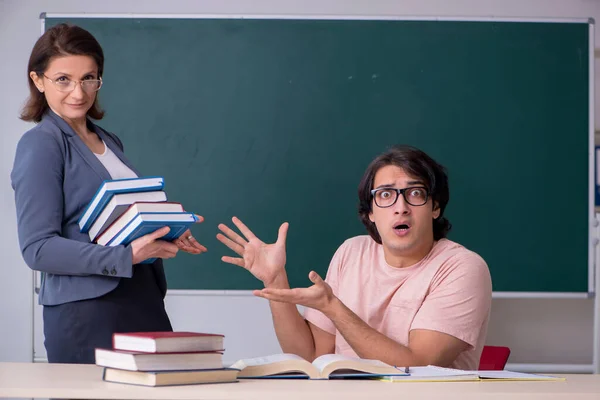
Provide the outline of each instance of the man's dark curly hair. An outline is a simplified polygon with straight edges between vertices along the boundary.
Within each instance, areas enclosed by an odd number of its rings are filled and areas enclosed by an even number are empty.
[[[374,223],[369,218],[373,205],[373,197],[371,193],[376,173],[382,168],[389,165],[397,166],[402,169],[408,174],[422,181],[428,190],[434,209],[438,207],[440,211],[439,217],[433,220],[433,228],[434,240],[438,240],[446,237],[451,228],[451,224],[443,215],[449,199],[449,189],[446,169],[421,150],[407,145],[398,145],[393,147],[373,160],[365,172],[358,187],[359,205],[359,215],[369,234],[377,243],[381,244],[381,238]]]

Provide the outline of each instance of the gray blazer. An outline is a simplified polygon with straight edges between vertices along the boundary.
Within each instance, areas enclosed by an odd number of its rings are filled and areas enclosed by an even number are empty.
[[[19,243],[24,260],[30,268],[44,273],[39,298],[42,305],[54,305],[102,296],[116,288],[121,278],[131,278],[133,273],[131,246],[105,247],[91,243],[88,235],[79,231],[78,219],[102,182],[112,178],[109,173],[98,159],[66,122],[52,111],[48,111],[40,123],[23,135],[18,144],[11,179],[15,195]],[[88,121],[89,125],[118,157],[139,176],[138,172],[124,156],[122,143],[117,137]],[[142,265],[138,268],[152,268],[163,296],[166,292],[166,282],[161,258],[150,265]]]

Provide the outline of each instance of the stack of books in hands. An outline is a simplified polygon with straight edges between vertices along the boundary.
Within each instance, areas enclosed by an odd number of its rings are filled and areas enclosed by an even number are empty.
[[[191,332],[140,332],[136,333],[114,333],[113,338],[113,349],[95,348],[95,364],[103,367],[103,381],[148,386],[157,386],[236,382],[239,370],[235,369],[223,368],[222,356],[223,352],[223,335]]]
[[[124,179],[104,181],[84,211],[78,222],[81,232],[88,234],[91,241],[104,246],[110,246],[127,245],[137,238],[150,233],[165,226],[170,226],[170,231],[161,240],[171,241],[182,235],[197,219],[193,213],[186,212],[180,203],[168,202],[164,187],[164,179],[160,177],[141,177],[143,178]],[[144,262],[153,262],[153,258]]]

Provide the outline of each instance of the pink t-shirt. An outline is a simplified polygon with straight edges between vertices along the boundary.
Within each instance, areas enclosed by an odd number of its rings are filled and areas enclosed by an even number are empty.
[[[350,309],[371,327],[402,345],[408,346],[410,330],[424,329],[442,332],[453,336],[469,344],[470,348],[459,355],[451,367],[470,370],[477,369],[485,340],[491,305],[492,286],[490,274],[486,263],[479,255],[448,239],[442,239],[436,242],[429,254],[416,264],[405,268],[393,268],[385,261],[383,247],[367,236],[358,236],[345,241],[334,255],[329,267],[326,280],[337,297]],[[335,335],[335,353],[356,357],[354,351],[329,319],[319,311],[307,308],[303,316],[319,328]]]

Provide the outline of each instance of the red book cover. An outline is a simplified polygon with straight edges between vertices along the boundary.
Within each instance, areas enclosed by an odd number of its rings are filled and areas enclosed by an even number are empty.
[[[219,334],[204,333],[192,332],[188,332],[182,331],[178,332],[164,331],[157,332],[142,332],[120,333],[115,333],[114,335],[128,336],[133,337],[138,337],[155,339],[164,338],[171,338],[194,337],[217,336],[223,337],[225,335]]]
[[[224,335],[220,334],[193,332],[186,332],[182,331],[178,332],[162,331],[158,332],[145,332],[113,333],[113,349],[118,350],[125,350],[150,353],[165,353],[211,351],[223,351]]]
[[[96,348],[96,350],[101,350],[113,352],[122,354],[141,355],[151,355],[152,353],[143,352],[137,351],[122,350],[118,350],[107,348]],[[222,350],[216,350],[196,351],[186,352],[186,354],[210,354],[215,353],[222,354],[224,353],[224,349],[220,349]],[[172,354],[181,354],[181,352],[171,352],[167,353],[160,353],[165,355]]]

